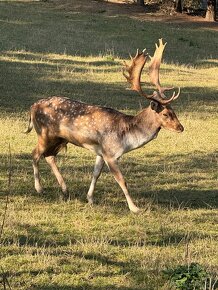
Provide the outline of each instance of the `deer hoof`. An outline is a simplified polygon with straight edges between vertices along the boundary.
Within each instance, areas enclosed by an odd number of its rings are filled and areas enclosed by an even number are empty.
[[[35,189],[37,193],[42,194],[44,190],[43,189],[41,186],[36,186]]]
[[[70,195],[68,191],[66,189],[62,194],[61,196],[62,200],[66,202],[70,200]]]
[[[135,206],[133,207],[132,208],[131,206],[130,211],[134,213],[139,213],[141,211],[140,208],[139,208]]]
[[[89,196],[87,196],[88,204],[92,206],[93,204],[93,198]]]

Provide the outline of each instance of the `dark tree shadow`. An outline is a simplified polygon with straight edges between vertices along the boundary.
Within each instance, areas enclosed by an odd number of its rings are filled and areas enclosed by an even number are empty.
[[[25,64],[21,62],[11,62],[13,63],[0,62],[0,66],[2,66],[3,72],[0,78],[1,84],[1,98],[0,109],[3,115],[11,113],[19,116],[20,112],[27,111],[34,102],[41,98],[49,97],[53,95],[62,95],[74,99],[83,101],[95,105],[103,105],[123,110],[126,109],[140,111],[140,104],[144,107],[148,105],[148,101],[141,97],[137,93],[125,89],[128,85],[120,73],[120,82],[113,84],[102,84],[98,82],[80,81],[72,79],[71,81],[67,80],[60,81],[58,78],[51,80],[46,80],[46,76],[53,74],[56,69],[53,64],[35,65],[39,68],[36,72],[35,66],[29,64]],[[215,89],[192,87],[184,87],[180,97],[172,106],[176,108],[179,107],[180,111],[193,113],[198,107],[198,113],[204,113],[210,109],[210,113],[215,113],[216,93]],[[86,72],[80,61],[72,63],[77,66],[76,71]],[[114,62],[115,70],[120,70],[121,65]],[[98,70],[99,61],[93,64]],[[147,90],[147,84],[143,90],[152,91],[152,87]],[[215,64],[208,60],[208,65]],[[28,90],[29,95],[26,94]]]

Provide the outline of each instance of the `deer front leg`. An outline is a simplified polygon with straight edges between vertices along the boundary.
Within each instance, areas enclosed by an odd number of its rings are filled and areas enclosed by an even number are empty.
[[[97,156],[96,158],[93,174],[92,180],[90,185],[89,190],[87,194],[87,199],[89,203],[89,204],[93,204],[93,195],[96,183],[101,173],[104,163],[104,161],[102,157],[101,156]]]
[[[49,164],[58,182],[61,187],[64,197],[65,200],[69,198],[68,191],[67,192],[67,187],[63,178],[56,164],[55,157],[56,156],[49,156],[45,157],[46,162]]]
[[[123,191],[125,195],[128,205],[130,210],[135,213],[139,212],[140,209],[135,205],[130,196],[127,188],[126,183],[122,174],[118,166],[117,161],[118,160],[114,160],[108,159],[110,160],[105,160],[109,168],[115,179]]]

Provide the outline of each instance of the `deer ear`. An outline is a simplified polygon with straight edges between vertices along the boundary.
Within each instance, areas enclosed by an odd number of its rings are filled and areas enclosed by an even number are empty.
[[[150,103],[151,109],[157,112],[158,110],[158,104],[159,106],[158,102],[154,101],[151,101]]]

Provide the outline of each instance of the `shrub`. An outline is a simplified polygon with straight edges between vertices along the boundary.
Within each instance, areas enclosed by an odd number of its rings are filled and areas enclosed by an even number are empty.
[[[176,289],[189,290],[198,290],[205,289],[205,285],[208,278],[209,278],[209,274],[207,272],[202,266],[197,263],[192,263],[189,265],[180,265],[173,269],[168,269],[164,271],[164,275],[168,277],[176,288]]]

